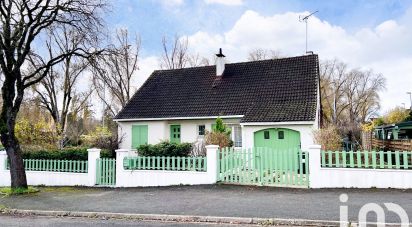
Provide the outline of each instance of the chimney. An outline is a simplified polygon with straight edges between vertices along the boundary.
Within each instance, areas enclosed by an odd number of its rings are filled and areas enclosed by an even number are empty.
[[[216,76],[222,76],[225,69],[225,62],[224,57],[226,56],[222,54],[222,50],[223,49],[219,48],[219,53],[215,55],[217,56],[216,61]]]

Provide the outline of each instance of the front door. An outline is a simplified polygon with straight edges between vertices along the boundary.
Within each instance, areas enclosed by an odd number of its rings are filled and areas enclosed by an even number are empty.
[[[180,143],[181,135],[181,129],[180,125],[170,125],[170,142],[173,143]]]

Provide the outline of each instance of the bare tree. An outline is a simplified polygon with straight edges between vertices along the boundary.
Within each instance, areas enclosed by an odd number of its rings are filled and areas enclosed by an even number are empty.
[[[202,57],[197,53],[198,54],[189,54],[188,57],[188,65],[191,67],[205,66],[209,66],[210,64],[210,62],[208,58]]]
[[[320,86],[322,101],[321,99],[323,120],[326,124],[330,124],[340,130],[341,134],[346,135],[350,142],[354,143],[358,143],[360,139],[360,126],[380,108],[379,103],[379,92],[385,88],[385,80],[381,74],[377,74],[370,71],[355,69],[350,70],[346,64],[337,60],[325,61],[320,64]]]
[[[254,61],[270,59],[276,59],[281,57],[280,51],[265,49],[258,48],[249,52],[248,58],[246,58],[250,61]]]
[[[135,78],[137,70],[139,70],[138,64],[139,54],[141,44],[140,37],[137,35],[133,37],[133,41],[131,41],[127,30],[123,29],[116,30],[115,40],[110,49],[104,54],[96,58],[92,59],[93,82],[97,94],[104,103],[105,109],[109,110],[112,116],[116,115],[121,108],[123,108],[130,99],[136,89],[132,84],[134,78]]]
[[[10,161],[11,185],[12,189],[21,188],[27,188],[27,182],[19,143],[15,135],[15,131],[16,117],[21,105],[24,95],[26,89],[41,81],[50,71],[53,65],[57,64],[62,61],[67,57],[76,55],[86,57],[90,55],[90,51],[80,48],[74,48],[64,52],[53,53],[48,59],[44,59],[32,69],[24,70],[29,56],[35,57],[41,55],[33,47],[36,43],[41,43],[41,39],[47,29],[53,29],[53,32],[58,32],[62,24],[72,27],[90,39],[95,39],[95,31],[99,30],[101,26],[100,13],[105,4],[102,0],[57,0],[53,1],[49,0],[3,0],[0,4],[0,66],[3,72],[4,80],[2,87],[3,106],[0,116],[0,127],[1,141],[5,148]]]
[[[188,41],[187,37],[179,38],[176,34],[171,44],[170,45],[166,36],[162,37],[162,42],[163,52],[160,64],[161,69],[178,69],[186,67],[189,61],[188,45]]]
[[[42,107],[48,111],[54,121],[55,129],[59,139],[58,144],[58,148],[63,148],[66,137],[67,118],[73,98],[77,101],[72,103],[77,106],[71,108],[80,109],[84,106],[91,93],[92,89],[81,92],[76,91],[76,84],[88,66],[87,62],[84,58],[77,56],[66,56],[62,62],[53,66],[43,80],[36,84],[33,88],[37,95]],[[88,49],[86,41],[84,36],[79,36],[77,32],[63,25],[62,31],[58,33],[55,32],[49,35],[57,45],[56,45],[60,52],[64,53],[72,49],[79,48]],[[51,45],[46,45],[51,53]]]

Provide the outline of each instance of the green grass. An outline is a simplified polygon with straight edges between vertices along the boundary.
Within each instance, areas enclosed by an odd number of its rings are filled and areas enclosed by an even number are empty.
[[[18,195],[27,194],[36,193],[40,191],[37,188],[31,187],[29,185],[28,189],[22,188],[17,188],[13,189],[9,187],[4,187],[0,188],[0,195],[9,196],[14,195]]]

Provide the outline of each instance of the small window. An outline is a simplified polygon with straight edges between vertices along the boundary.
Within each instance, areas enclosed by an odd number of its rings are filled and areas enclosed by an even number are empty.
[[[269,131],[264,131],[264,139],[270,139]]]
[[[198,128],[198,135],[200,136],[204,136],[205,134],[205,125],[199,125]]]
[[[278,139],[284,139],[284,131],[279,131],[278,134]]]

